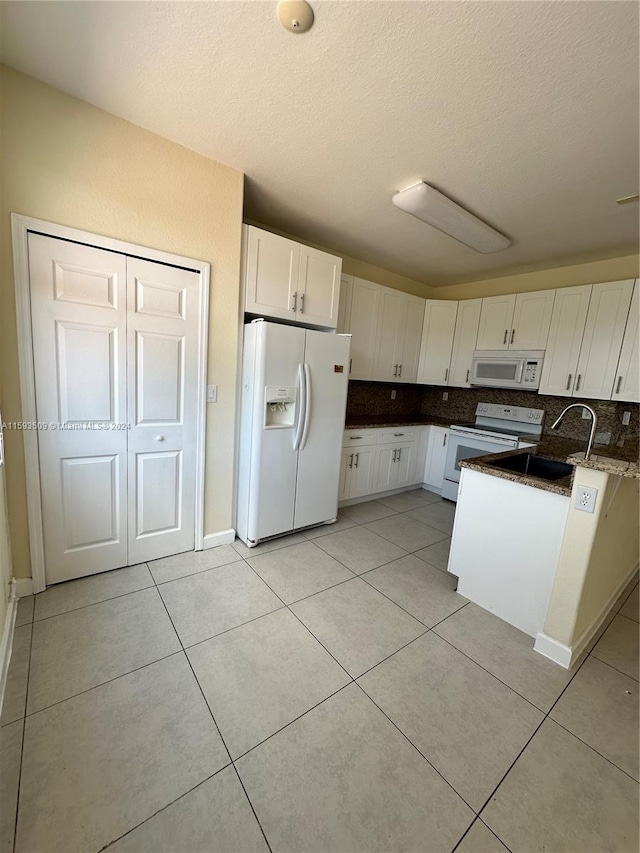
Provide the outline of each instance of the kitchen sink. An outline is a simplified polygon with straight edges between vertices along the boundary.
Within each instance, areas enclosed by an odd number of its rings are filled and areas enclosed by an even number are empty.
[[[558,480],[570,475],[574,469],[573,465],[528,453],[519,453],[501,459],[497,459],[491,462],[490,466],[531,476],[550,481]]]

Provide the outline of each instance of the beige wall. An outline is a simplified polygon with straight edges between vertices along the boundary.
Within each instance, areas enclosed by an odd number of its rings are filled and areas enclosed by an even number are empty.
[[[550,289],[634,278],[639,277],[639,255],[630,255],[605,260],[548,269],[534,272],[512,275],[460,284],[434,288],[432,298],[447,299],[462,299]]]
[[[243,192],[243,173],[199,155],[5,67],[1,67],[2,144],[0,233],[2,258],[0,290],[0,384],[5,420],[21,420],[9,212],[14,212],[209,262],[212,267],[208,365],[208,382],[218,384],[218,403],[208,406],[205,485],[205,534],[232,527],[236,387],[239,323],[239,277]],[[15,576],[30,576],[23,447],[20,433],[6,433],[9,514]]]
[[[630,478],[623,478],[590,469],[577,468],[572,498],[550,603],[544,628],[545,634],[572,648],[587,629],[598,621],[611,598],[638,565],[639,529],[639,480]],[[596,488],[598,492],[596,511],[591,514],[574,509],[575,497],[580,485]]]
[[[439,298],[436,290],[428,285],[354,258],[349,257],[334,249],[304,240],[299,237],[252,220],[246,219],[247,223],[272,232],[328,253],[341,257],[343,262],[341,271],[346,274],[356,276],[382,285],[425,298]]]

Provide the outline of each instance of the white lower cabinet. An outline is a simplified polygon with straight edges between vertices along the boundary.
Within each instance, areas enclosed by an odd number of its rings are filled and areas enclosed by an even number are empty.
[[[448,449],[448,441],[449,429],[437,426],[430,426],[427,442],[426,451],[426,458],[424,472],[424,483],[438,489],[442,489],[444,478],[446,458]]]
[[[338,500],[342,501],[409,487],[423,483],[423,465],[428,427],[400,427],[395,429],[383,428],[364,430],[345,430]]]

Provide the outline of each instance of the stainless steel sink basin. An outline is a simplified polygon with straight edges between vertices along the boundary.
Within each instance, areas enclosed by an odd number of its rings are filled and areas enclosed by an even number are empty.
[[[497,459],[489,463],[491,466],[531,476],[550,481],[558,480],[570,475],[574,469],[572,465],[529,453],[519,453],[501,459]]]

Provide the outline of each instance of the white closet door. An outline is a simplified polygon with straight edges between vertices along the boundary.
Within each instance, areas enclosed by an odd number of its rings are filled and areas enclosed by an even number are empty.
[[[117,428],[127,421],[125,384],[126,354],[126,256],[36,234],[28,235],[37,418],[43,427],[38,432],[46,580],[50,584],[127,565],[127,473],[126,466],[127,430]]]
[[[127,387],[129,424],[128,437],[129,522],[128,553],[129,565],[192,549],[194,545],[194,530],[198,376],[199,294],[200,277],[196,272],[133,258],[127,258],[127,333],[128,367]]]

